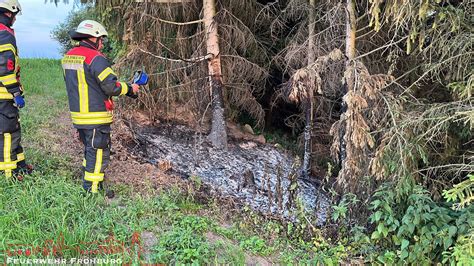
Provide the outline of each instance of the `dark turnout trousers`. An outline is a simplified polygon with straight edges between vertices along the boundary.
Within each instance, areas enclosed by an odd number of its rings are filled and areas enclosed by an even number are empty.
[[[80,139],[84,145],[84,158],[83,165],[84,169],[83,182],[83,186],[85,190],[95,193],[101,188],[101,183],[104,179],[104,173],[108,166],[110,161],[110,154],[111,140],[110,135],[111,129],[110,125],[99,125],[95,128],[91,129],[78,129]]]
[[[21,144],[21,130],[19,120],[19,113],[17,108],[13,105],[13,101],[5,100],[7,101],[0,101],[0,172],[4,173],[6,177],[12,177],[12,173],[18,168],[21,168],[26,166],[24,153]]]

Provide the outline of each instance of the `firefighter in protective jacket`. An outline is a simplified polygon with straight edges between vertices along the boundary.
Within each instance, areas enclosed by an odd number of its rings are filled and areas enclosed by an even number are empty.
[[[103,39],[107,37],[108,33],[100,23],[90,20],[85,20],[79,24],[76,30],[69,32],[70,37],[75,41],[79,41],[79,45],[71,49],[64,57],[62,61],[72,121],[85,148],[85,152],[83,164],[84,173],[83,180],[83,186],[85,190],[94,193],[101,189],[105,171],[110,161],[111,129],[113,104],[112,96],[126,95],[133,98],[138,91],[140,86],[134,84],[130,85],[124,82],[119,82],[107,59],[100,51],[103,47]]]
[[[19,108],[25,107],[25,102],[22,95],[23,91],[20,81],[20,72],[18,52],[17,48],[15,35],[12,26],[16,20],[16,15],[21,14],[21,6],[17,0],[0,0],[0,173],[3,171],[6,177],[15,177],[20,181],[23,175],[31,172],[32,167],[26,164],[22,146],[20,145],[21,137],[21,132],[19,120]]]

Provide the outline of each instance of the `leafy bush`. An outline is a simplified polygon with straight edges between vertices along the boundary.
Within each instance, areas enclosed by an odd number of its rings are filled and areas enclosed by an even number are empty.
[[[370,207],[373,213],[370,217],[370,222],[376,227],[371,236],[372,243],[383,249],[377,258],[378,262],[387,263],[430,264],[434,262],[446,262],[457,258],[448,256],[456,243],[464,238],[474,226],[474,215],[472,206],[459,210],[454,210],[445,205],[434,202],[427,191],[420,186],[414,186],[410,194],[406,195],[397,195],[391,185],[384,185],[375,195]]]
[[[61,52],[65,53],[73,47],[75,46],[75,42],[71,40],[68,33],[71,29],[75,29],[79,24],[82,20],[90,19],[95,20],[97,17],[91,6],[86,6],[86,7],[79,9],[75,11],[71,11],[64,22],[61,23],[52,30],[51,34],[53,39],[59,42],[61,48]]]
[[[214,250],[203,235],[210,228],[210,222],[206,219],[196,216],[186,216],[174,222],[173,230],[167,232],[161,236],[158,245],[153,250],[152,259],[159,263],[185,264],[194,263],[205,264],[210,262],[209,259],[215,256]]]
[[[209,263],[208,259],[214,256],[210,246],[202,235],[194,233],[190,228],[174,228],[174,230],[168,232],[161,236],[159,243],[153,250],[152,259],[157,262],[162,263],[166,262],[167,263],[178,264],[183,263],[187,264],[192,263]]]
[[[86,5],[81,8],[75,11],[71,11],[65,21],[61,23],[56,27],[52,30],[51,34],[52,38],[59,42],[61,49],[61,53],[65,53],[77,44],[77,42],[70,39],[69,35],[69,31],[76,28],[81,21],[88,19],[95,20],[101,22],[100,16],[94,9],[91,5]],[[102,51],[107,57],[111,58],[115,58],[121,50],[123,44],[119,41],[109,32],[108,41],[104,43],[104,47]]]
[[[271,251],[267,246],[266,241],[257,236],[253,236],[240,242],[240,248],[241,246],[244,250],[248,250],[254,253],[259,254],[266,254],[270,252]]]
[[[450,260],[452,265],[455,261],[459,265],[474,265],[474,228],[471,227],[469,233],[464,236],[460,236],[457,240],[456,244],[453,246],[452,250],[444,252],[445,258],[444,263]],[[446,198],[448,202],[453,202],[460,201],[453,204],[453,209],[460,210],[464,209],[466,206],[470,206],[474,198],[473,194],[474,192],[474,175],[470,174],[466,180],[456,185],[451,189],[443,192],[444,197]],[[471,214],[471,220],[474,219]]]

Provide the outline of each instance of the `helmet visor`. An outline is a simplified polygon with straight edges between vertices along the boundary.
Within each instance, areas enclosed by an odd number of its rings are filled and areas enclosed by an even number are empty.
[[[72,39],[78,41],[79,41],[92,37],[89,35],[85,34],[76,32],[75,30],[70,30],[68,33],[71,38]]]

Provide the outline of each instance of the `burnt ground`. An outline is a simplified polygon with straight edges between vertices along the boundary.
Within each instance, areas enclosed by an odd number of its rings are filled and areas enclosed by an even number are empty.
[[[228,151],[217,150],[213,148],[207,140],[206,135],[182,124],[149,124],[144,126],[131,123],[136,141],[130,147],[132,154],[138,155],[139,161],[157,166],[169,174],[179,176],[184,179],[191,179],[207,186],[213,194],[223,197],[231,197],[259,212],[286,219],[295,219],[295,211],[298,207],[297,202],[301,203],[307,211],[317,218],[316,223],[321,224],[326,220],[329,203],[327,198],[318,185],[308,180],[298,178],[299,166],[298,159],[286,150],[264,143],[261,138],[244,133],[234,134],[234,129],[230,128],[230,137]]]
[[[202,183],[213,197],[248,205],[260,213],[284,219],[291,218],[298,198],[307,211],[317,217],[316,223],[321,224],[326,218],[329,204],[326,196],[314,182],[297,178],[297,158],[277,145],[267,144],[262,136],[255,136],[243,131],[236,124],[229,124],[229,151],[214,150],[206,140],[206,135],[183,124],[161,123],[149,120],[145,114],[135,114],[131,123],[117,118],[113,126],[112,137],[112,154],[111,163],[105,174],[110,178],[109,183],[130,186],[136,191],[154,191],[173,186],[189,186],[187,179],[191,178],[195,182]],[[44,143],[51,151],[67,154],[75,165],[81,165],[83,153],[82,147],[72,126],[68,114],[63,114],[58,118],[54,134],[44,131],[55,139],[55,143]],[[78,167],[77,177],[80,176]]]

